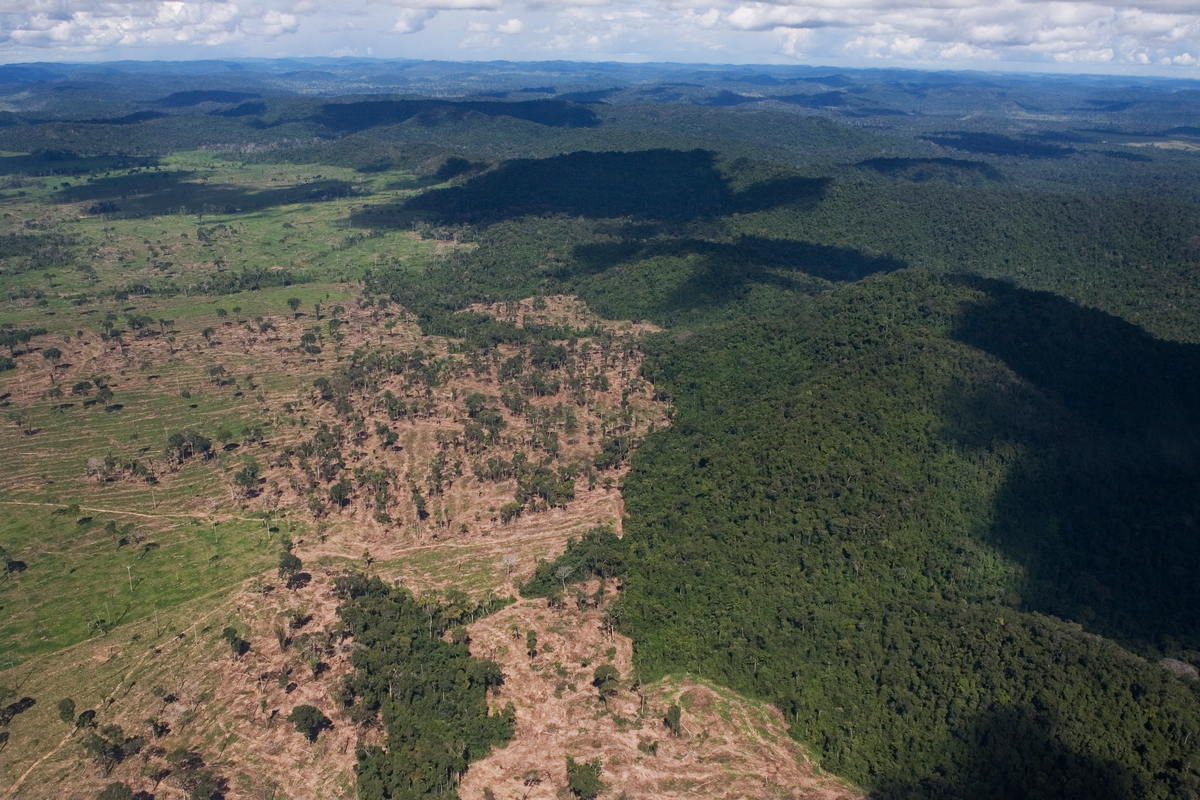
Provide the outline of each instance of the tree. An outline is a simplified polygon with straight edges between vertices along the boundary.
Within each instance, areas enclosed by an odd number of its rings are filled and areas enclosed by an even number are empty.
[[[681,716],[681,711],[678,705],[672,704],[664,718],[664,722],[675,737],[679,737],[682,731]]]
[[[585,763],[578,763],[571,757],[567,755],[566,762],[568,783],[566,788],[580,800],[592,800],[607,788],[605,784],[600,781],[601,768],[599,759],[593,759]]]
[[[427,519],[429,515],[424,498],[415,485],[411,489],[411,497],[420,521]]]
[[[599,691],[599,695],[602,701],[607,702],[607,698],[616,693],[619,685],[620,677],[619,672],[612,664],[603,664],[595,669],[592,683]]]
[[[565,581],[574,571],[574,567],[564,564],[556,568],[554,575],[561,582],[563,591],[565,594]]]
[[[25,409],[14,409],[7,414],[8,419],[22,431],[26,435],[31,435],[35,432],[31,425],[31,416]]]
[[[131,800],[133,793],[131,788],[128,784],[121,782],[114,782],[107,785],[97,796],[96,800]]]
[[[282,579],[289,580],[302,570],[303,564],[300,558],[290,552],[285,551],[280,553],[278,568],[278,576]]]
[[[178,462],[182,462],[192,455],[198,455],[207,456],[211,449],[211,441],[206,437],[192,430],[184,430],[169,437],[167,443],[167,454],[173,456]]]
[[[211,344],[211,339],[215,332],[215,328],[211,327],[205,327],[201,332],[202,337]]]
[[[501,520],[502,524],[507,524],[519,516],[522,509],[522,504],[518,502],[514,501],[505,504],[501,507],[500,512]]]
[[[315,742],[322,730],[333,727],[331,721],[318,709],[310,705],[301,705],[294,708],[286,720],[295,726],[297,732],[304,734],[310,742]]]
[[[301,299],[293,297],[286,300],[287,304],[293,313],[294,317],[298,316],[298,310],[301,304]]]
[[[526,647],[530,660],[537,656],[537,647],[538,643],[536,633],[533,629],[527,632],[526,643]]]
[[[64,698],[58,702],[57,707],[60,718],[64,723],[70,724],[74,724],[76,720],[75,709],[75,704],[72,698]]]
[[[236,655],[240,655],[247,651],[249,643],[241,638],[237,629],[231,626],[226,626],[222,632],[222,637],[229,645],[232,652]]]
[[[62,351],[56,347],[48,347],[42,350],[42,357],[46,360],[56,365],[62,359]]]
[[[487,396],[481,393],[475,392],[467,395],[464,399],[464,403],[468,412],[469,417],[474,418],[483,410],[488,400]]]
[[[83,745],[86,752],[94,758],[106,775],[127,757],[140,751],[144,743],[140,737],[126,737],[121,726],[113,724],[101,726],[98,732],[90,733],[84,741]]]
[[[352,485],[344,475],[343,475],[339,481],[330,487],[329,494],[330,500],[337,505],[339,509],[344,507],[349,501],[352,489]]]
[[[228,316],[228,312],[223,308],[219,307],[215,310],[216,316],[220,319],[224,319]]]
[[[252,493],[257,488],[261,467],[253,457],[249,457],[244,464],[243,469],[234,474],[234,484]]]

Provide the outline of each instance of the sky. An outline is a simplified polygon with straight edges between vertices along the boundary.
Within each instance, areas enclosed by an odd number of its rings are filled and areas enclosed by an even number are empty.
[[[363,56],[470,61],[656,61],[725,64],[803,64],[934,69],[972,69],[1200,77],[1200,0],[1140,0],[1132,3],[929,0],[737,0],[698,5],[686,0],[204,0],[195,3],[180,0],[0,0],[0,63],[40,61],[181,60],[240,57]]]

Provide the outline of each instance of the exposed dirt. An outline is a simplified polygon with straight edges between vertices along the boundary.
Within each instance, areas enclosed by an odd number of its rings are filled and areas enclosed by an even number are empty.
[[[287,521],[312,582],[289,591],[270,573],[189,625],[175,622],[176,638],[154,631],[157,648],[120,636],[71,648],[54,669],[94,669],[117,677],[101,694],[101,724],[116,722],[130,734],[146,734],[150,716],[167,724],[171,731],[106,776],[81,758],[80,735],[64,736],[41,707],[51,737],[41,761],[31,762],[12,798],[91,797],[109,780],[123,780],[162,799],[186,796],[176,779],[147,777],[175,747],[195,748],[228,783],[228,798],[288,797],[297,800],[353,796],[354,744],[379,733],[357,729],[340,717],[330,690],[349,669],[350,641],[340,637],[329,579],[350,560],[389,581],[398,579],[419,593],[453,586],[477,593],[513,594],[541,557],[555,557],[570,539],[601,523],[621,531],[620,483],[629,461],[601,471],[590,467],[606,435],[625,435],[635,443],[653,427],[668,424],[667,410],[638,376],[641,359],[635,340],[652,326],[601,321],[574,297],[549,297],[475,308],[522,325],[533,322],[604,330],[604,347],[583,336],[572,345],[570,371],[589,379],[583,394],[526,395],[526,408],[515,414],[501,403],[500,366],[520,349],[502,345],[490,359],[472,364],[440,337],[423,337],[402,309],[359,308],[349,302],[341,313],[340,342],[323,333],[320,354],[301,353],[299,339],[318,322],[306,314],[269,317],[276,329],[261,333],[233,320],[216,324],[200,318],[121,345],[89,333],[62,346],[69,366],[56,369],[34,352],[21,357],[24,383],[14,386],[17,404],[48,403],[45,392],[99,374],[125,374],[113,381],[118,400],[140,392],[243,391],[234,413],[272,421],[266,444],[244,444],[235,458],[213,459],[212,488],[159,508],[126,509],[132,514],[196,514],[213,520],[269,510]],[[472,651],[500,662],[507,680],[492,702],[517,706],[516,739],[470,768],[459,790],[464,800],[479,800],[490,788],[500,800],[554,798],[566,784],[565,756],[601,762],[606,797],[839,798],[859,795],[831,778],[819,776],[788,736],[780,713],[690,678],[634,686],[629,640],[605,629],[601,608],[574,604],[549,610],[544,601],[523,601],[471,626]],[[317,375],[332,377],[356,348],[425,354],[425,363],[444,359],[444,379],[431,386],[391,372],[349,393],[354,411],[348,416],[311,386]],[[515,454],[575,473],[575,498],[562,503],[527,502],[520,516],[504,524],[497,512],[514,498],[516,479],[479,480],[472,465],[493,457],[511,461]],[[343,508],[329,500],[331,481],[295,454],[322,423],[338,429],[346,470],[389,474],[387,500],[355,481]],[[465,396],[478,392],[505,418],[505,428],[490,442],[467,441]],[[300,704],[316,706],[333,722],[312,744],[284,720]],[[238,496],[231,478],[249,451],[264,468],[257,492]],[[602,701],[591,680],[600,664],[613,664],[622,680],[619,690]],[[150,454],[151,467],[165,494],[181,476],[167,457]],[[673,702],[683,706],[683,736],[672,737],[661,719]],[[231,622],[250,647],[236,657],[219,632]],[[173,366],[167,383],[135,367],[145,359]],[[388,390],[411,411],[393,419],[379,400]],[[238,382],[219,388],[207,368],[221,364]],[[448,470],[440,490],[432,474],[432,462],[442,453]],[[17,481],[37,470],[37,459],[13,465]],[[526,652],[526,633],[535,630],[539,648],[532,660]],[[427,504],[428,518],[418,518],[413,487]],[[252,370],[269,386],[253,388],[244,375]],[[193,423],[205,430],[226,420],[200,418]],[[558,434],[558,448],[546,450],[546,432]],[[389,445],[377,424],[397,435]],[[118,508],[107,495],[96,507]],[[277,629],[292,641],[281,650]]]
[[[148,742],[139,753],[117,764],[107,776],[83,754],[84,733],[47,720],[49,732],[66,732],[53,748],[27,767],[3,798],[91,798],[109,782],[121,781],[162,798],[183,798],[189,794],[175,775],[156,782],[153,772],[169,767],[164,755],[181,747],[200,753],[214,773],[228,780],[227,798],[287,797],[302,800],[353,795],[354,746],[372,735],[342,721],[329,691],[350,669],[351,641],[327,633],[339,629],[329,571],[316,571],[307,585],[290,590],[279,586],[239,593],[156,646],[115,638],[88,642],[74,647],[67,669],[89,668],[107,672],[117,664],[117,680],[106,687],[95,717],[99,725],[120,724],[126,736],[143,736]],[[313,705],[333,721],[312,744],[285,719],[299,705]],[[240,656],[220,636],[225,624],[236,628],[249,645]],[[149,721],[152,717],[170,730],[159,738],[152,734]],[[289,641],[286,649],[281,649],[275,629],[282,629]],[[53,683],[53,675],[38,676],[41,683]],[[318,676],[310,664],[320,663]]]
[[[526,600],[470,625],[471,651],[501,663],[506,680],[494,703],[514,702],[518,715],[515,740],[470,767],[458,791],[463,800],[481,800],[489,788],[499,800],[551,800],[567,785],[566,756],[582,763],[599,758],[605,798],[673,798],[696,797],[741,798],[859,798],[861,794],[831,777],[820,775],[787,733],[782,715],[771,706],[754,704],[732,693],[685,676],[638,686],[632,672],[631,641],[606,629],[602,609],[570,603],[563,609],[550,609],[544,600]],[[592,684],[597,666],[610,663],[621,675],[620,689],[603,701]],[[682,706],[682,736],[674,737],[663,721],[671,704]],[[525,648],[529,630],[536,632],[538,651],[531,659]],[[587,585],[586,594],[595,595],[597,584]]]

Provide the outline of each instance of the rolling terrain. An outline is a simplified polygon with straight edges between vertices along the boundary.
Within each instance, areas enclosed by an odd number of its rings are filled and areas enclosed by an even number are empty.
[[[1200,632],[1195,623],[1200,372],[1194,93],[1187,83],[770,68],[537,64],[471,67],[348,59],[310,64],[143,66],[32,65],[0,71],[0,406],[0,548],[0,797],[415,797],[1162,798],[1200,793]]]

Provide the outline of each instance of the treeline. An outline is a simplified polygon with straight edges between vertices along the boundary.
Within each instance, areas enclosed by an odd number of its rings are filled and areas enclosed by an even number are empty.
[[[1200,727],[1198,688],[1153,663],[1164,654],[1199,662],[1195,626],[1185,610],[1197,601],[1185,576],[1170,573],[1172,563],[1196,563],[1200,555],[1183,522],[1200,491],[1195,463],[1145,445],[1116,460],[1111,429],[1098,428],[1049,380],[1010,358],[990,359],[961,330],[977,331],[972,309],[1006,301],[992,290],[906,271],[873,278],[818,299],[767,298],[723,321],[658,339],[645,372],[676,404],[674,425],[647,438],[626,478],[628,577],[620,615],[646,680],[669,671],[694,671],[775,702],[830,769],[895,797],[1171,797],[1200,789],[1188,740]],[[1059,333],[1009,309],[1007,324],[989,332],[999,340],[1015,330],[1044,368],[1068,377],[1062,358],[1113,357],[1106,346],[1056,353]],[[1085,316],[1064,323],[1097,343],[1113,333]],[[1082,630],[1079,623],[1118,636],[1150,660]],[[1108,393],[1139,393],[1138,377],[1109,380]],[[1190,368],[1194,351],[1175,353],[1174,371]],[[1029,312],[1042,298],[1013,290]],[[1049,607],[1075,623],[1036,613]],[[1154,423],[1129,417],[1134,429]]]
[[[1200,790],[1189,744],[1200,723],[1197,687],[1155,663],[1164,656],[1200,664],[1200,638],[1188,611],[1200,600],[1180,565],[1200,562],[1191,527],[1200,485],[1195,453],[1196,348],[1157,341],[1128,323],[1061,297],[1071,280],[1077,298],[1134,320],[1162,286],[1186,283],[1194,209],[1184,204],[994,191],[834,183],[819,198],[755,213],[689,222],[547,216],[508,219],[477,230],[478,248],[437,262],[421,277],[375,274],[371,287],[410,304],[428,326],[469,302],[562,291],[578,293],[605,317],[655,320],[670,330],[649,340],[645,375],[675,406],[673,425],[648,437],[625,480],[626,538],[609,547],[626,590],[614,618],[633,638],[641,678],[690,670],[780,705],[798,738],[814,746],[825,766],[889,797],[1169,797]],[[589,573],[588,546],[540,568],[528,591],[539,594]],[[981,280],[939,276],[962,271],[999,276],[1031,288],[1057,288],[1060,297]],[[1180,341],[1200,334],[1178,309],[1169,320]]]

